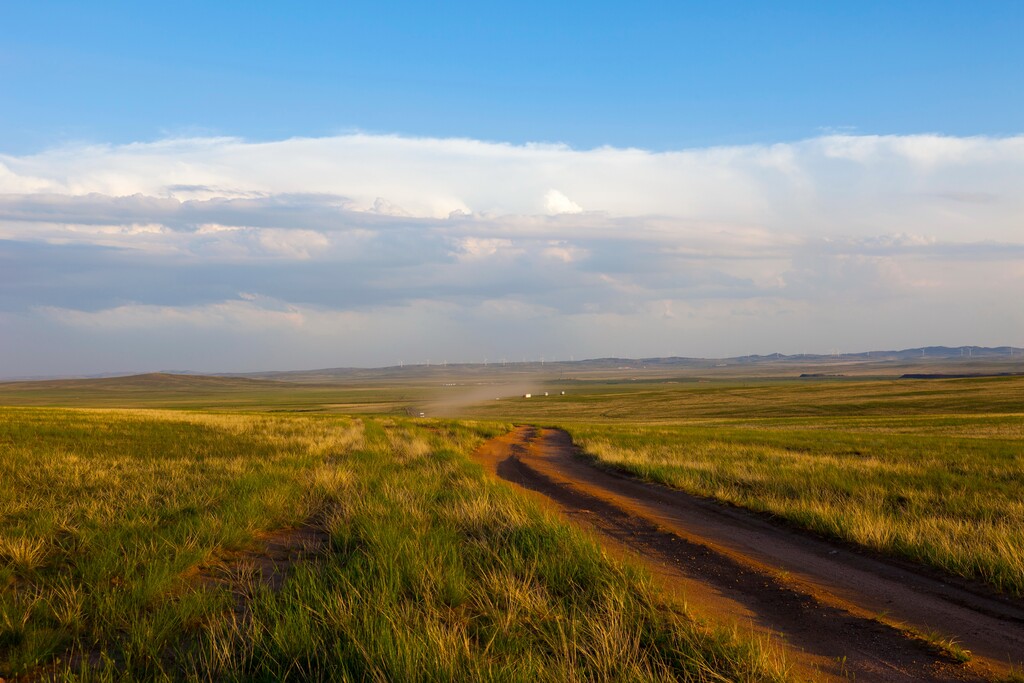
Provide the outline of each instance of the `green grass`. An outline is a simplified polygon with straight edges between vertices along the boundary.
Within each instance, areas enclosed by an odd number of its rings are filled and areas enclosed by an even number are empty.
[[[798,526],[882,552],[932,565],[954,574],[986,582],[994,588],[1017,595],[1024,594],[1024,416],[974,416],[724,420],[694,426],[564,424],[583,448],[603,465],[684,490],[778,516]]]
[[[912,637],[917,637],[943,655],[959,663],[968,663],[973,657],[972,652],[961,646],[958,640],[936,631],[932,631],[924,633],[911,632]]]
[[[567,386],[568,395],[503,401],[475,406],[467,414],[483,418],[502,415],[507,419],[565,427],[598,462],[637,476],[777,516],[806,529],[987,583],[995,589],[1024,596],[1024,376],[933,380],[755,380],[706,383],[584,382]]]
[[[361,423],[293,422],[258,416],[225,416],[6,409],[0,415],[0,587],[5,588],[0,615],[1,670],[18,671],[38,663],[72,645],[119,638],[126,633],[150,633],[147,647],[159,651],[178,631],[199,625],[223,600],[191,588],[183,577],[194,566],[212,560],[217,553],[246,547],[257,531],[295,524],[313,513],[319,504],[304,484],[319,462],[331,452],[346,450],[361,439]]]
[[[306,680],[781,680],[784,676],[774,655],[762,647],[693,621],[675,604],[665,601],[644,574],[606,558],[592,541],[487,476],[465,456],[483,439],[506,425],[340,416],[0,408],[0,676],[47,671],[70,680],[279,680],[287,678]],[[304,522],[316,523],[330,536],[326,551],[296,563],[280,591],[256,580],[242,587],[244,611],[227,585],[202,579],[205,568],[229,561],[240,550],[258,548],[260,533]]]
[[[52,666],[70,679],[144,678],[253,680],[301,679],[532,679],[547,680],[691,678],[757,680],[783,677],[770,652],[699,624],[659,597],[643,575],[605,558],[589,540],[488,478],[465,457],[476,444],[514,421],[563,426],[604,466],[775,515],[806,529],[981,581],[1010,594],[1024,596],[1024,377],[935,380],[787,379],[550,381],[551,397],[493,399],[462,410],[478,422],[410,420],[397,416],[461,389],[437,389],[426,379],[307,384],[216,378],[146,377],[0,386],[0,400],[22,404],[166,407],[166,411],[0,408],[0,676]],[[327,552],[296,564],[281,591],[253,581],[242,614],[227,587],[201,579],[204,572],[259,544],[260,533],[312,520],[331,536]],[[378,412],[377,416],[338,416],[305,411]]]
[[[361,381],[302,383],[231,377],[215,377],[154,373],[125,377],[72,380],[53,380],[30,382],[0,382],[0,405],[101,408],[150,408],[192,410],[233,410],[401,413],[410,405],[422,403],[431,393],[433,385],[415,381]]]
[[[526,399],[518,397],[478,404],[464,411],[467,416],[537,422],[563,421],[607,423],[689,423],[701,419],[804,418],[823,419],[864,417],[1021,415],[1024,411],[1024,377],[984,378],[932,380],[735,380],[700,383],[692,381],[673,383],[643,381],[633,382],[549,382],[550,389],[567,394]]]

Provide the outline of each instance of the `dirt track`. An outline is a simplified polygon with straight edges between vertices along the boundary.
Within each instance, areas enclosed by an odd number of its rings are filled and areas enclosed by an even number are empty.
[[[604,545],[614,553],[629,553],[645,562],[665,589],[685,598],[696,613],[729,620],[780,636],[799,677],[825,680],[850,677],[860,681],[979,680],[1005,674],[1011,666],[1024,667],[1024,604],[977,590],[964,582],[900,562],[876,558],[772,522],[766,517],[599,469],[581,458],[566,432],[521,427],[480,447],[475,457],[499,477],[542,495],[575,521],[597,531]],[[912,631],[948,635],[974,655],[968,664],[959,664],[908,632]]]

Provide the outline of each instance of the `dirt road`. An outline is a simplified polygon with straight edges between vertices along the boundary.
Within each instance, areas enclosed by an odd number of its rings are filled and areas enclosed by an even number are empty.
[[[982,680],[1005,676],[1011,667],[1024,668],[1024,604],[908,564],[871,556],[773,522],[766,517],[600,469],[580,457],[568,434],[562,431],[521,427],[480,447],[476,459],[503,479],[540,494],[576,522],[595,530],[604,546],[614,553],[626,553],[646,563],[664,588],[685,599],[694,612],[779,636],[798,677],[825,680],[851,677],[859,681]],[[963,665],[914,633],[950,637],[973,656]]]

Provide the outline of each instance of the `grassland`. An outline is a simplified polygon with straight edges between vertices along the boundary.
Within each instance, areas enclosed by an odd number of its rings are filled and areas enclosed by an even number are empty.
[[[856,419],[809,425],[806,420],[774,420],[694,426],[569,425],[575,440],[601,464],[690,492],[768,513],[823,535],[934,566],[957,575],[982,580],[996,589],[1024,596],[1024,446],[1022,417],[1003,416],[986,419]]]
[[[47,674],[59,679],[316,680],[781,680],[775,659],[757,646],[694,622],[676,605],[665,602],[642,574],[607,559],[591,541],[485,476],[465,455],[479,442],[507,425],[311,415],[5,408],[0,417],[0,675]],[[275,587],[253,576],[239,587],[208,579],[245,551],[258,551],[264,532],[301,525],[314,525],[330,538],[326,550],[295,563],[283,585]]]
[[[30,382],[0,382],[0,405],[101,408],[153,408],[183,410],[210,410],[309,411],[351,413],[405,413],[408,406],[423,402],[432,392],[434,384],[414,381],[371,381],[340,383],[303,383],[235,377],[214,377],[152,373],[134,376],[79,380],[53,380]]]
[[[796,526],[973,579],[1010,594],[1024,596],[1024,377],[927,380],[767,377],[714,379],[674,375],[631,377],[628,370],[613,376],[529,378],[547,397],[490,399],[457,409],[467,421],[406,419],[433,402],[459,406],[458,392],[500,389],[507,378],[475,376],[469,389],[435,372],[428,377],[302,383],[234,378],[141,378],[0,385],[0,403],[59,406],[158,407],[175,410],[0,408],[0,675],[52,666],[72,678],[105,680],[119,677],[256,679],[303,678],[655,679],[667,676],[754,679],[780,676],[766,652],[698,625],[656,596],[643,577],[604,558],[587,540],[486,479],[465,457],[475,444],[515,422],[563,427],[603,466],[777,516]],[[240,592],[206,579],[273,530],[310,523],[330,536],[328,551],[297,564],[279,591],[257,580]]]
[[[838,418],[858,418],[949,417],[1024,414],[1024,377],[1001,377],[929,380],[869,379],[798,380],[791,378],[703,381],[689,379],[560,381],[548,379],[552,396],[527,399],[516,397],[480,404],[466,410],[464,414],[482,418],[497,417],[532,422],[570,421],[602,423],[693,423],[701,419],[804,418],[810,423]]]
[[[564,427],[598,463],[653,481],[775,515],[799,527],[984,582],[998,590],[1024,596],[1024,377],[922,380],[757,381],[710,384],[583,384],[568,396],[506,401],[502,411],[510,418]],[[473,411],[478,417],[496,414],[498,407],[484,404]]]

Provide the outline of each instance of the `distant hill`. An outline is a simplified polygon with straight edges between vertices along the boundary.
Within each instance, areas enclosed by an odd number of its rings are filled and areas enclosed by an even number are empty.
[[[189,375],[166,373],[148,373],[146,374],[96,378],[0,382],[0,405],[22,405],[55,406],[77,405],[93,407],[162,407],[201,408],[222,406],[234,408],[267,404],[267,397],[292,395],[297,384],[240,377]]]
[[[571,361],[529,361],[523,362],[420,364],[374,368],[360,368],[344,367],[313,370],[259,372],[225,376],[254,378],[293,382],[329,382],[343,380],[406,378],[491,376],[497,374],[541,374],[574,373],[589,371],[651,371],[700,370],[722,372],[721,368],[776,367],[782,370],[786,366],[832,367],[845,364],[857,365],[867,369],[889,363],[916,367],[923,363],[932,364],[940,362],[967,363],[997,362],[1024,365],[1024,349],[1006,346],[996,347],[966,346],[962,347],[930,346],[909,349],[826,354],[773,354],[718,358],[671,357],[635,358],[608,357]],[[983,370],[975,370],[972,374],[988,374]],[[827,373],[806,373],[823,375]]]
[[[178,374],[166,373],[147,373],[135,375],[103,377],[2,382],[0,386],[24,386],[29,385],[40,390],[58,390],[70,388],[88,388],[96,390],[107,388],[115,389],[119,391],[132,389],[147,390],[158,388],[162,390],[179,388],[189,390],[234,389],[267,385],[267,380],[238,376]]]
[[[714,376],[752,374],[825,376],[850,373],[862,375],[941,374],[981,375],[1024,370],[1024,349],[1006,346],[996,347],[967,346],[961,347],[931,346],[910,349],[826,354],[771,354],[718,358],[671,357],[635,358],[606,357],[574,361],[417,364],[370,368],[340,367],[309,370],[289,370],[201,375],[185,372],[163,372],[120,376],[0,382],[0,387],[23,383],[56,389],[64,388],[61,383],[74,382],[73,386],[125,390],[150,388],[215,391],[221,389],[257,388],[259,384],[243,385],[244,382],[279,382],[312,384],[345,382],[447,378],[474,379],[510,375],[560,375],[637,373],[646,375],[682,373]]]

